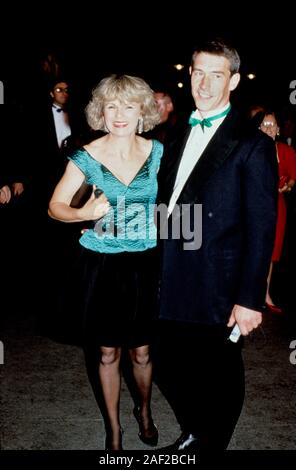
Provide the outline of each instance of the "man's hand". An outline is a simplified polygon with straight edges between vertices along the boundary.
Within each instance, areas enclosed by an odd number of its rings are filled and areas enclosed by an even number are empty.
[[[233,308],[232,312],[227,325],[228,327],[232,327],[236,322],[240,329],[242,335],[246,336],[254,329],[260,325],[262,321],[262,313],[236,304]]]
[[[3,204],[8,203],[10,201],[11,197],[11,193],[10,189],[8,185],[6,185],[1,188],[0,189],[0,203]]]
[[[19,182],[14,182],[12,185],[12,192],[14,196],[18,196],[22,194],[24,190],[24,186],[23,183]]]

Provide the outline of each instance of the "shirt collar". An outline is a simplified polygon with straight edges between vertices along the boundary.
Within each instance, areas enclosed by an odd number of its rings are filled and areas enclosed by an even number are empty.
[[[58,110],[62,110],[62,107],[55,104],[52,104],[52,108],[55,110],[61,112]]]
[[[226,105],[220,108],[216,108],[216,109],[201,113],[197,108],[192,115],[194,118],[198,119],[202,119],[206,118],[211,117],[217,114],[222,113],[230,106],[230,105],[229,101]]]

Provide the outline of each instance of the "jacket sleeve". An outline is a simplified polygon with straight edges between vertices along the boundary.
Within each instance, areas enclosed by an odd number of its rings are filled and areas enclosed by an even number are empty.
[[[253,146],[242,164],[242,205],[243,209],[242,220],[244,225],[243,254],[241,274],[237,299],[237,304],[256,310],[260,310],[264,304],[267,285],[267,279],[274,242],[277,211],[278,187],[278,166],[276,155],[275,145],[272,139],[262,135]]]

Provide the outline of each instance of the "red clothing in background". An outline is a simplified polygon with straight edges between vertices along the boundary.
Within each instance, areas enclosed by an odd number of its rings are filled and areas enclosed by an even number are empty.
[[[279,188],[283,187],[285,183],[292,179],[296,180],[296,153],[294,149],[290,146],[284,143],[278,142],[276,144],[279,163]],[[281,254],[283,243],[285,231],[286,219],[286,215],[287,211],[285,202],[284,193],[279,192],[278,203],[278,210],[277,219],[275,240],[273,252],[272,257],[272,261],[279,261]]]

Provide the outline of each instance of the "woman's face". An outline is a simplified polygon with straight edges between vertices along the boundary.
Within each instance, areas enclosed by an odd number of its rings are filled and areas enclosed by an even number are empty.
[[[271,137],[275,140],[276,136],[278,133],[279,129],[275,116],[272,114],[269,114],[265,115],[263,120],[261,123],[260,127],[261,131],[262,131]]]
[[[118,100],[113,100],[105,103],[104,105],[103,112],[106,126],[110,133],[115,134],[121,136],[126,136],[136,132],[137,127],[139,119],[141,115],[141,104],[137,102],[122,102]]]

